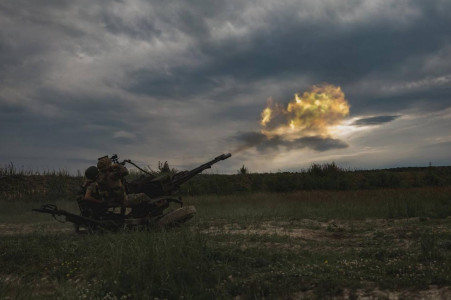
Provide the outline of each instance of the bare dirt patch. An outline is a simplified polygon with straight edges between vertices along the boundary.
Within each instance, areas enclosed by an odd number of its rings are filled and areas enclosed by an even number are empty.
[[[415,236],[426,230],[436,233],[449,233],[451,227],[447,224],[437,224],[417,218],[407,219],[375,219],[353,220],[338,220],[321,221],[306,219],[290,221],[269,221],[252,224],[226,223],[220,220],[216,224],[212,222],[207,229],[201,230],[202,233],[213,235],[241,235],[241,248],[267,247],[290,250],[306,249],[312,251],[331,251],[362,250],[369,247],[381,247],[385,249],[410,249],[415,246]],[[277,239],[277,237],[286,237],[287,239]],[[450,219],[444,221],[449,224]],[[261,239],[254,238],[261,235]]]
[[[434,300],[451,299],[451,287],[439,287],[435,285],[431,285],[427,290],[401,290],[397,291],[381,290],[377,288],[372,290],[359,289],[355,290],[345,289],[342,295],[335,296],[332,298],[338,300],[345,299],[375,300],[382,299],[396,300],[407,299],[423,299]],[[316,299],[312,289],[308,291],[300,292],[292,295],[291,299],[295,300],[306,299]]]
[[[203,233],[212,234],[229,234],[252,235],[269,235],[288,236],[292,238],[309,241],[319,241],[355,238],[361,238],[365,236],[369,236],[369,233],[361,232],[356,232],[349,223],[341,221],[337,221],[321,222],[313,220],[301,220],[296,222],[276,221],[272,221],[264,222],[253,225],[242,226],[242,225],[236,223],[219,225],[212,225],[207,229],[202,231]]]
[[[268,221],[244,226],[238,223],[210,223],[210,227],[202,232],[209,234],[234,234],[281,235],[310,240],[316,240],[348,238],[353,237],[359,238],[367,236],[371,236],[374,232],[378,232],[386,234],[397,234],[401,231],[407,234],[410,231],[414,231],[420,227],[424,227],[419,218],[410,218],[408,219],[396,219],[398,220],[382,219],[348,220],[331,220],[322,222],[315,220],[305,219],[293,221]],[[440,225],[433,225],[434,230],[438,232],[450,232],[451,228],[445,223]]]

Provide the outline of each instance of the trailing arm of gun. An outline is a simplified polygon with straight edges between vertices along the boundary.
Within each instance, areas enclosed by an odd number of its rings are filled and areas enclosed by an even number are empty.
[[[78,215],[62,210],[58,209],[56,205],[50,204],[46,204],[41,206],[41,207],[36,209],[32,209],[32,211],[36,211],[38,212],[51,214],[57,221],[62,222],[68,221],[77,224],[98,224],[102,223],[100,221]],[[65,217],[65,221],[57,218],[57,216],[63,216]]]
[[[55,216],[56,215],[58,216],[65,215],[66,212],[62,210],[59,210],[56,205],[50,204],[44,204],[46,205],[42,205],[40,208],[36,209],[32,209],[32,211],[35,211],[43,213],[47,213]]]

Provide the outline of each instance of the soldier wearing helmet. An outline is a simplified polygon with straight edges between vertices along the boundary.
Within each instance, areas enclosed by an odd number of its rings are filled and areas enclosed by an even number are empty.
[[[86,169],[85,174],[86,180],[84,184],[83,185],[84,190],[85,188],[85,193],[83,199],[88,202],[97,204],[101,204],[105,201],[104,200],[100,191],[98,183],[96,181],[99,175],[99,171],[97,167],[95,166],[90,166],[90,167]]]
[[[126,201],[127,197],[125,190],[124,177],[128,175],[128,171],[123,164],[117,163],[113,163],[112,159],[107,156],[105,156],[98,159],[97,167],[99,171],[99,175],[97,181],[101,190],[105,192],[107,202],[111,205],[119,205],[123,207]]]

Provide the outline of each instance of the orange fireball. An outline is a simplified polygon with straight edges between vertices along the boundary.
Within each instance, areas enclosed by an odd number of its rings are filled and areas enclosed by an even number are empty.
[[[330,84],[323,84],[321,85],[315,85],[301,95],[296,93],[293,100],[287,105],[286,109],[270,101],[267,106],[262,112],[260,124],[262,126],[261,131],[267,138],[271,138],[277,135],[287,140],[291,140],[307,136],[321,136],[326,137],[330,136],[330,129],[335,126],[340,124],[349,114],[349,105],[341,88]]]

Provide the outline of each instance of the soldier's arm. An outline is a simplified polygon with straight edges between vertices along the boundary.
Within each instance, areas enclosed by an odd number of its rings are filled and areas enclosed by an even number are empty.
[[[128,170],[125,166],[121,165],[122,169],[123,169],[122,172],[123,176],[125,176],[129,175],[129,171]]]
[[[90,202],[99,203],[99,204],[104,202],[104,200],[102,199],[98,199],[94,197],[92,190],[90,187],[88,187],[85,194],[84,199],[85,200]]]
[[[114,164],[112,167],[113,172],[118,176],[120,177],[124,177],[128,175],[129,173],[128,169],[124,166],[121,164]]]

